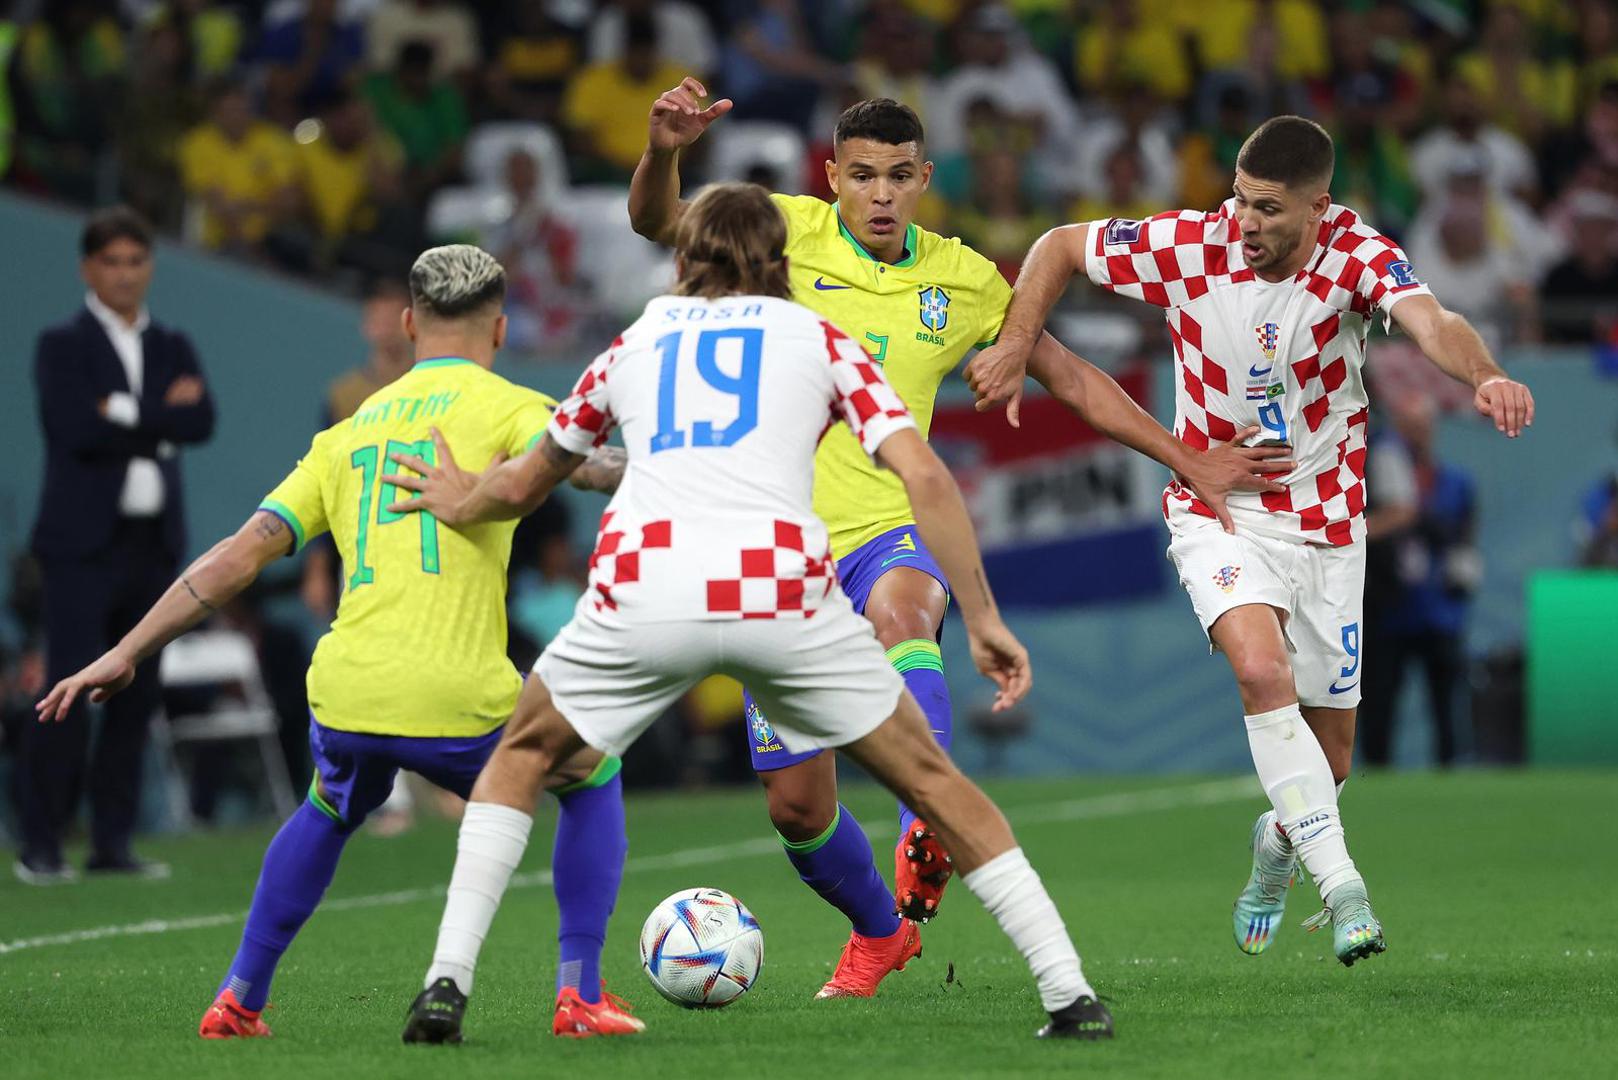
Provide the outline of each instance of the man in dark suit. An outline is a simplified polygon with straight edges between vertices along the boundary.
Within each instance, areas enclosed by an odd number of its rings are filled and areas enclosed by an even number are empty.
[[[150,320],[144,302],[154,269],[150,228],[126,207],[94,213],[81,236],[81,274],[89,287],[84,306],[72,319],[45,330],[37,340],[35,378],[47,451],[45,482],[31,546],[43,565],[48,682],[76,671],[127,632],[173,580],[186,549],[178,445],[203,442],[211,436],[215,414],[194,349],[184,334]],[[158,664],[147,664],[129,689],[104,705],[93,753],[89,753],[90,717],[81,703],[60,723],[25,725],[14,787],[23,845],[15,868],[18,878],[33,885],[71,881],[76,876],[63,859],[61,841],[85,790],[87,754],[91,818],[89,872],[161,875],[167,868],[134,858],[130,844],[139,801],[141,771],[149,721],[159,703]]]

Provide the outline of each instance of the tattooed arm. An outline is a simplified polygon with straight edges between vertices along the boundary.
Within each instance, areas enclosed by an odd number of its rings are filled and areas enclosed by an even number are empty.
[[[895,472],[905,485],[921,536],[944,570],[965,621],[974,660],[980,672],[996,683],[998,690],[993,708],[997,711],[1011,707],[1026,694],[1032,683],[1027,651],[1002,622],[985,573],[973,525],[955,481],[936,454],[913,428],[905,428],[891,433],[875,450],[879,463]]]
[[[279,516],[259,510],[233,535],[221,541],[190,565],[120,642],[83,670],[61,681],[36,706],[39,721],[62,720],[78,697],[88,691],[91,701],[99,702],[130,685],[137,665],[214,612],[248,586],[269,563],[291,550],[293,535]]]
[[[555,442],[548,433],[523,455],[509,460],[498,459],[482,473],[471,473],[460,467],[442,434],[436,428],[430,432],[436,447],[436,464],[415,455],[393,453],[390,460],[419,475],[390,476],[390,483],[415,495],[389,504],[389,512],[402,513],[425,510],[447,526],[456,527],[523,517],[538,507],[552,490],[587,461],[585,455],[572,453]]]
[[[571,485],[576,489],[611,494],[616,492],[623,478],[628,462],[626,450],[620,447],[605,446],[596,450],[580,465],[573,472],[570,478]]]

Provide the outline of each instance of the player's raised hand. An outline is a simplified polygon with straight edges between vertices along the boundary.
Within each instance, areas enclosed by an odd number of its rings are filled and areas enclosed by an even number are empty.
[[[1007,421],[1014,427],[1020,427],[1020,408],[1028,360],[1033,348],[1033,343],[1002,341],[977,353],[965,370],[966,381],[975,395],[977,411],[982,412],[1002,404],[1006,407]]]
[[[1477,387],[1474,404],[1480,414],[1493,420],[1497,430],[1512,438],[1518,437],[1524,428],[1531,426],[1534,414],[1534,403],[1531,391],[1523,384],[1502,375],[1487,380]]]
[[[436,427],[429,432],[434,442],[436,463],[429,462],[416,455],[400,453],[389,454],[391,461],[418,474],[414,477],[403,474],[390,476],[389,482],[400,488],[417,493],[416,498],[403,498],[389,505],[388,510],[395,513],[426,511],[445,524],[453,526],[462,522],[461,508],[483,475],[469,472],[459,466],[448,443]],[[490,463],[489,468],[498,467],[508,456],[502,451]]]
[[[84,692],[89,691],[89,701],[99,703],[128,686],[135,675],[135,664],[115,648],[75,674],[59,682],[36,706],[38,722],[59,722],[65,718],[74,703]]]
[[[704,107],[702,101],[707,98],[708,92],[703,84],[693,77],[685,77],[679,86],[663,93],[652,105],[649,123],[649,144],[653,150],[675,150],[689,145],[696,141],[712,122],[731,110],[735,104],[729,98],[720,99]]]
[[[1180,479],[1215,515],[1226,533],[1235,533],[1235,528],[1226,504],[1227,495],[1235,491],[1281,492],[1288,489],[1275,478],[1296,468],[1289,446],[1244,446],[1244,442],[1261,429],[1255,425],[1239,431],[1230,441],[1218,444],[1199,454],[1193,454],[1190,463],[1178,471]]]
[[[977,669],[997,685],[997,693],[992,708],[996,712],[1011,708],[1025,696],[1031,687],[1031,667],[1026,648],[996,616],[984,626],[968,626],[970,651]]]

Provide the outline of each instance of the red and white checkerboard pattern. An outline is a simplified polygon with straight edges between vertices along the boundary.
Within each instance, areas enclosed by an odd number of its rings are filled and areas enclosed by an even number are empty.
[[[829,321],[820,320],[833,382],[834,397],[828,427],[839,420],[845,422],[868,454],[873,454],[884,439],[898,428],[916,426],[905,405],[883,375],[880,367],[862,347]]]
[[[1386,316],[1396,299],[1429,291],[1415,280],[1401,250],[1347,208],[1332,205],[1322,221],[1314,257],[1289,285],[1263,283],[1242,261],[1233,199],[1216,212],[1174,211],[1142,221],[1092,222],[1087,269],[1092,281],[1115,292],[1162,306],[1178,361],[1175,433],[1199,451],[1234,438],[1240,429],[1260,424],[1259,408],[1273,404],[1282,409],[1297,466],[1285,492],[1233,494],[1228,503],[1241,524],[1285,539],[1342,546],[1363,538],[1365,456],[1368,401],[1360,374],[1369,319],[1380,310]],[[1177,512],[1213,517],[1211,510],[1176,482],[1164,490],[1164,512],[1171,521]],[[1274,361],[1264,355],[1257,329],[1273,321],[1279,329]],[[1286,388],[1280,398],[1247,395],[1249,384],[1268,386],[1278,381]]]
[[[643,552],[671,548],[673,543],[673,522],[669,520],[648,521],[633,529],[613,527],[614,512],[610,509],[604,513],[599,527],[597,543],[588,563],[590,590],[596,611],[617,610],[618,604],[613,594],[615,589],[639,583],[642,576],[641,556]]]
[[[570,394],[555,410],[549,429],[555,442],[574,453],[585,453],[604,444],[616,423],[608,403],[607,386],[608,374],[619,356],[624,340],[620,335],[608,349],[596,357],[581,376]]]
[[[740,576],[706,580],[707,611],[712,614],[731,615],[744,619],[775,618],[811,618],[837,582],[834,562],[823,546],[818,554],[805,551],[805,536],[801,525],[777,519],[774,523],[774,544],[767,547],[743,547],[739,553]]]

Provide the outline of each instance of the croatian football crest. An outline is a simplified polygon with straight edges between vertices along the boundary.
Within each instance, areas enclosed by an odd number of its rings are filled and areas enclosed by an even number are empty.
[[[747,717],[758,752],[768,752],[782,749],[773,728],[756,703],[749,703],[747,709]]]
[[[1279,326],[1273,322],[1267,322],[1255,328],[1256,336],[1261,349],[1267,361],[1273,362],[1278,348]]]
[[[947,324],[950,297],[944,290],[936,285],[931,285],[919,290],[919,317],[922,324],[935,334],[944,330]]]
[[[1232,593],[1240,573],[1240,566],[1227,565],[1218,570],[1213,576],[1214,582],[1227,594]]]

